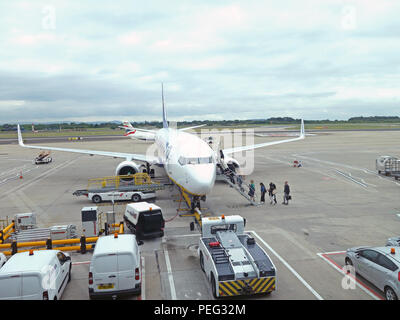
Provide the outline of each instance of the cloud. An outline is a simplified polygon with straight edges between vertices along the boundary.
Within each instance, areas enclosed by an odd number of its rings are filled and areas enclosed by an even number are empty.
[[[160,82],[164,82],[166,102],[171,120],[267,118],[273,116],[290,116],[314,119],[337,118],[345,119],[352,116],[372,114],[398,114],[400,75],[399,35],[400,21],[397,17],[400,7],[400,3],[393,1],[342,0],[270,1],[253,0],[246,2],[219,1],[185,2],[180,1],[141,3],[123,0],[95,5],[60,0],[54,3],[40,0],[34,2],[18,0],[0,3],[0,18],[4,27],[0,29],[0,40],[4,49],[0,51],[0,122],[30,121],[95,120],[114,120],[122,117],[135,120],[161,120]],[[49,6],[54,9],[54,29],[45,28],[51,10],[43,10]]]

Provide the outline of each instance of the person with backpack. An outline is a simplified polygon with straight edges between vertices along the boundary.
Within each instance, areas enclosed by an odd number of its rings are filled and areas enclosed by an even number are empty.
[[[288,201],[291,200],[290,192],[290,188],[287,181],[285,181],[284,190],[284,199],[283,197],[284,202],[282,204],[288,205]]]
[[[255,201],[255,189],[254,180],[251,180],[250,183],[249,187],[249,191],[248,195],[249,195],[252,201]]]
[[[270,204],[277,204],[276,195],[276,185],[272,182],[270,182],[268,191],[270,200]]]

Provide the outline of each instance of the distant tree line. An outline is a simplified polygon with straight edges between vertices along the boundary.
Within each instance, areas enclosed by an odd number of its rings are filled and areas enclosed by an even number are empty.
[[[205,120],[183,121],[177,123],[178,127],[193,126],[205,124],[208,126],[227,126],[250,125],[283,124],[296,124],[300,123],[301,119],[296,119],[289,117],[273,117],[266,119],[233,120],[223,120],[219,121],[211,120]],[[52,123],[42,123],[34,124],[35,130],[64,130],[85,131],[88,129],[104,128],[117,129],[120,124],[115,121],[110,122],[100,122],[96,123],[78,122]],[[396,116],[375,116],[365,117],[361,116],[359,117],[353,117],[346,120],[304,120],[309,124],[349,123],[400,123],[400,117]],[[162,121],[145,121],[143,122],[130,122],[135,127],[149,127],[162,128]],[[16,131],[16,124],[4,124],[0,126],[0,131]],[[20,127],[27,132],[31,130],[31,124],[25,124]]]

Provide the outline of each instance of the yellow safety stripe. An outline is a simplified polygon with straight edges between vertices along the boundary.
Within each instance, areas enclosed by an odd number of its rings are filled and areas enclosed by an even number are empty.
[[[236,287],[236,288],[240,290],[243,286],[240,286],[237,282],[234,281],[230,283]]]
[[[221,292],[224,293],[226,295],[232,296],[231,295],[233,294],[230,294],[229,290],[224,286],[220,283],[219,288],[220,294]]]
[[[258,280],[254,286],[252,286],[254,291],[256,291],[258,286],[262,283],[263,283],[264,279],[262,278]]]
[[[263,293],[275,290],[275,277],[269,277],[267,278],[256,278],[247,280],[225,281],[219,283],[219,294],[225,296],[229,296],[240,295],[242,290],[246,287],[250,286],[254,294],[259,293]]]
[[[262,285],[258,288],[257,293],[266,292],[267,292],[267,291],[271,285],[275,283],[275,279],[273,278],[271,278],[266,281],[264,281]]]
[[[229,288],[231,292],[235,293],[237,296],[238,292],[232,285],[231,286],[232,282],[231,284],[227,282],[227,283],[224,284]]]

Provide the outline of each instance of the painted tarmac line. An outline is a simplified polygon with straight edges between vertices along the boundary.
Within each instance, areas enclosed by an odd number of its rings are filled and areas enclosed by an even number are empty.
[[[346,275],[354,280],[356,285],[362,290],[370,296],[376,300],[384,300],[384,298],[373,290],[367,286],[355,277],[350,274],[346,274],[341,266],[327,256],[332,255],[344,254],[347,252],[343,251],[336,251],[338,252],[317,253],[317,255],[330,265],[332,267],[336,270],[344,275]]]
[[[174,282],[171,265],[169,256],[168,251],[166,247],[166,239],[164,236],[162,240],[163,245],[163,249],[165,258],[168,276],[168,278],[170,286],[171,296],[171,300],[177,300],[175,287]]]
[[[352,177],[350,174],[347,174],[339,170],[335,169],[334,171],[339,174],[355,183],[365,188],[369,187],[367,185],[361,182],[360,182]]]
[[[50,169],[44,172],[32,180],[28,182],[21,185],[15,187],[9,190],[0,196],[0,200],[10,194],[19,190],[23,190],[39,182],[52,174],[56,172],[60,169],[62,169],[77,161],[80,158],[78,157],[73,160],[68,160],[62,163],[57,166]]]
[[[271,247],[254,231],[249,231],[247,232],[251,233],[261,241],[264,245],[266,247],[282,262],[285,266],[312,294],[319,300],[325,300],[301,277],[279,254]]]

